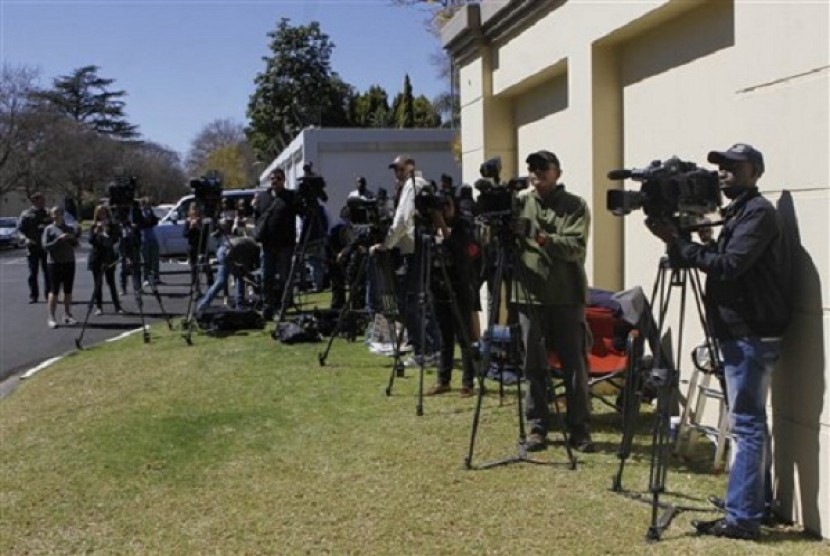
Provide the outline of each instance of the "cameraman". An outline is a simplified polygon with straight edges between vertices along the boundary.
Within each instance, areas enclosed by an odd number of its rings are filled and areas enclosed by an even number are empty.
[[[395,284],[398,297],[399,307],[410,342],[414,348],[415,358],[409,361],[408,366],[433,363],[435,359],[435,352],[438,346],[434,336],[435,324],[431,318],[432,308],[427,308],[427,338],[421,338],[421,326],[419,317],[418,294],[423,285],[418,284],[420,273],[415,261],[415,215],[415,197],[418,192],[429,184],[416,169],[414,160],[405,155],[398,155],[388,167],[394,171],[397,189],[395,212],[385,240],[372,246],[370,254],[378,250],[388,250],[398,248],[403,262],[396,272],[397,283]]]
[[[29,270],[28,284],[29,288],[29,303],[36,303],[39,297],[38,278],[38,269],[42,271],[44,287],[44,299],[47,300],[50,292],[49,279],[47,269],[47,254],[42,245],[42,236],[45,229],[52,221],[45,207],[45,198],[41,193],[37,192],[31,196],[31,207],[23,211],[18,221],[17,229],[19,233],[25,237],[28,253],[27,257]]]
[[[152,203],[150,197],[145,197],[140,200],[141,216],[139,223],[139,228],[141,232],[141,248],[143,264],[144,284],[148,286],[160,284],[160,264],[159,245],[155,229],[158,224],[159,220],[152,208]]]
[[[718,520],[691,522],[699,534],[741,539],[758,539],[761,522],[771,517],[772,491],[770,468],[771,463],[766,406],[773,364],[779,357],[781,337],[790,318],[792,257],[781,221],[773,205],[760,194],[756,183],[764,171],[763,155],[750,145],[739,143],[724,151],[710,151],[707,161],[718,165],[721,191],[732,202],[721,211],[726,221],[716,242],[704,245],[693,242],[681,233],[671,220],[649,218],[646,222],[652,233],[666,243],[671,261],[699,269],[706,273],[705,299],[711,334],[718,340],[723,363],[729,411],[729,421],[735,449],[725,500],[712,497],[710,501],[726,510],[726,517]]]
[[[286,188],[284,169],[276,168],[270,174],[271,188],[258,194],[254,201],[257,235],[255,239],[262,244],[262,271],[264,306],[263,311],[266,319],[271,319],[283,288],[291,288],[291,284],[286,283],[290,271],[292,257],[297,238],[296,221],[300,204],[296,193]],[[289,292],[288,305],[291,301]],[[276,281],[279,274],[279,283]]]
[[[532,186],[517,193],[517,226],[521,228],[518,240],[521,251],[518,271],[512,283],[511,301],[516,304],[525,348],[524,372],[528,382],[526,414],[530,431],[526,449],[533,451],[545,449],[547,432],[550,425],[547,352],[555,348],[563,365],[567,408],[566,423],[571,447],[583,452],[594,451],[589,429],[590,409],[586,355],[585,305],[587,294],[587,280],[584,269],[590,222],[589,208],[583,199],[565,190],[565,186],[558,181],[562,173],[559,160],[554,153],[544,150],[529,154],[526,160]]]

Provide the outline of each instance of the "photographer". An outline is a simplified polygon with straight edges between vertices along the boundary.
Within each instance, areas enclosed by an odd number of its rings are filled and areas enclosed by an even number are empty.
[[[472,312],[473,308],[470,270],[471,262],[467,252],[470,240],[465,228],[456,216],[454,203],[451,196],[443,196],[440,208],[433,210],[431,214],[433,225],[441,238],[440,246],[436,248],[437,257],[442,257],[449,283],[445,283],[443,273],[438,269],[433,268],[431,288],[435,302],[435,313],[441,336],[441,346],[436,385],[428,390],[427,395],[439,395],[451,390],[451,377],[455,344],[463,339],[470,340],[472,331]],[[470,397],[474,395],[475,370],[468,351],[462,346],[462,387],[460,391],[460,397]],[[461,323],[457,323],[452,305],[452,296],[455,300]]]
[[[42,245],[42,236],[45,229],[51,222],[51,218],[45,208],[45,197],[37,191],[31,197],[32,206],[23,211],[18,221],[17,229],[19,233],[25,237],[28,252],[27,259],[29,271],[28,283],[29,289],[29,303],[36,303],[39,297],[38,278],[38,269],[42,271],[44,288],[44,299],[48,299],[50,289],[47,268],[47,255]]]
[[[95,315],[103,315],[103,283],[105,278],[109,288],[114,308],[116,313],[123,313],[116,288],[115,277],[115,265],[117,261],[115,246],[120,236],[120,230],[113,220],[108,208],[102,204],[95,207],[89,238],[89,242],[92,248],[87,265],[93,276],[94,284],[93,297],[96,307]]]
[[[271,188],[258,194],[254,202],[256,223],[255,239],[262,244],[262,270],[264,305],[264,315],[267,320],[272,318],[283,289],[292,287],[286,281],[290,272],[292,257],[297,238],[296,219],[300,205],[296,193],[286,188],[284,169],[276,168],[270,174]],[[290,306],[291,301],[290,296],[287,301]]]
[[[141,262],[141,233],[139,225],[141,218],[140,208],[137,202],[130,200],[123,203],[113,205],[111,200],[112,213],[116,215],[120,226],[121,237],[118,243],[121,261],[120,282],[120,295],[126,295],[127,277],[132,276],[134,294],[141,287],[140,274],[141,270],[139,266]]]
[[[348,198],[357,198],[363,200],[374,200],[375,196],[373,192],[369,190],[367,186],[367,182],[366,178],[361,176],[356,181],[357,187],[349,193]]]
[[[526,415],[530,431],[527,444],[528,451],[543,450],[546,446],[546,435],[551,424],[548,394],[548,375],[547,352],[555,349],[563,363],[567,409],[566,421],[571,447],[584,452],[594,451],[589,429],[590,409],[586,355],[585,305],[587,296],[587,280],[584,269],[590,222],[589,208],[583,199],[565,190],[565,186],[558,182],[562,172],[558,158],[551,152],[543,150],[529,155],[526,160],[532,186],[517,194],[518,211],[516,221],[520,250],[519,271],[512,282],[511,301],[516,304],[525,348],[524,372],[528,382]]]
[[[758,191],[757,182],[764,171],[763,155],[750,145],[738,143],[725,151],[710,151],[708,161],[718,165],[721,191],[732,202],[722,210],[725,222],[716,242],[703,245],[692,241],[670,220],[650,218],[645,221],[653,234],[666,243],[670,261],[697,268],[706,273],[705,301],[711,334],[719,341],[726,384],[730,427],[735,449],[725,500],[709,498],[714,504],[726,510],[726,518],[710,521],[692,521],[699,534],[740,539],[758,539],[761,522],[771,517],[772,491],[770,468],[771,463],[766,406],[773,364],[779,357],[781,337],[790,318],[792,254],[786,247],[787,238],[776,210]]]
[[[197,311],[203,311],[221,291],[225,291],[227,296],[227,287],[229,279],[233,271],[232,262],[229,256],[232,245],[231,241],[232,235],[233,220],[222,218],[217,231],[214,235],[218,242],[217,254],[217,275],[204,297],[199,300],[196,307]],[[240,308],[244,300],[244,281],[237,279],[235,284],[234,303],[234,308]]]
[[[436,359],[435,352],[438,347],[434,332],[436,327],[431,317],[432,308],[426,308],[427,319],[426,338],[421,338],[421,328],[418,303],[418,293],[423,285],[418,284],[420,270],[415,262],[415,236],[416,232],[415,219],[416,215],[415,196],[420,190],[430,185],[415,168],[415,161],[404,155],[398,155],[388,167],[394,171],[397,187],[397,204],[391,224],[384,241],[373,246],[369,251],[398,249],[403,263],[395,273],[397,278],[396,289],[398,296],[399,307],[404,319],[404,325],[415,353],[414,358],[404,363],[410,366],[433,363]]]

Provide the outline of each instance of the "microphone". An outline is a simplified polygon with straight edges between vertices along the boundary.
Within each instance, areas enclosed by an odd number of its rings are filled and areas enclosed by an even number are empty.
[[[609,171],[607,175],[608,179],[613,180],[622,180],[630,178],[633,174],[631,170],[620,169],[622,170],[615,170]]]

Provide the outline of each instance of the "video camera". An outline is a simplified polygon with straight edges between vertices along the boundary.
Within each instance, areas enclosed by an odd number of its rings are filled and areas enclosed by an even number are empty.
[[[627,170],[614,170],[608,173],[608,178],[612,180],[631,179],[642,183],[640,191],[612,190],[607,191],[607,209],[617,216],[623,216],[641,208],[648,217],[675,218],[683,229],[691,229],[701,224],[702,217],[717,210],[721,205],[721,196],[717,172],[700,168],[694,163],[681,160],[676,156],[662,162],[656,159],[647,168]]]
[[[414,203],[417,214],[422,217],[428,217],[432,211],[440,210],[452,201],[451,194],[443,190],[439,190],[433,181],[429,184],[420,188],[415,195],[414,199]]]
[[[304,176],[299,178],[298,187],[298,193],[301,199],[306,206],[313,206],[312,203],[316,204],[317,199],[325,202],[329,199],[325,190],[326,186],[325,180],[319,176]]]
[[[213,213],[219,206],[221,201],[223,188],[222,185],[222,175],[215,171],[212,171],[198,179],[191,179],[190,186],[193,191],[197,201],[201,203],[206,207],[205,214]]]
[[[137,184],[137,178],[134,176],[117,176],[114,184],[111,184],[108,189],[109,203],[110,207],[128,207],[132,206],[135,199]]]
[[[495,157],[484,162],[480,168],[481,179],[475,182],[474,187],[480,192],[476,202],[476,208],[479,215],[486,220],[491,220],[495,218],[512,217],[514,206],[514,193],[528,187],[528,178],[515,178],[510,180],[505,184],[500,182],[501,162],[500,157]]]

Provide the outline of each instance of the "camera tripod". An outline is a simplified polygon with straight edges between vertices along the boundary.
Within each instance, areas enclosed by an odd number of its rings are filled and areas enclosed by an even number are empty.
[[[208,240],[211,236],[215,224],[217,207],[213,207],[213,211],[208,210],[212,207],[205,208],[205,204],[199,201],[199,216],[201,223],[197,247],[197,255],[195,265],[195,269],[192,273],[187,307],[184,319],[182,321],[182,337],[188,345],[192,345],[192,335],[194,327],[194,315],[195,301],[199,290],[200,274],[204,272],[206,280],[206,288],[210,287],[213,277],[210,266]],[[204,217],[205,212],[210,212],[210,216]]]
[[[501,305],[501,290],[503,283],[509,291],[510,279],[518,280],[518,286],[522,289],[525,299],[529,298],[521,267],[518,263],[516,238],[504,216],[500,221],[496,223],[497,252],[495,268],[489,282],[488,319],[486,331],[490,338],[484,345],[478,374],[479,390],[474,413],[468,453],[464,461],[466,469],[484,469],[514,463],[528,463],[544,465],[553,465],[558,462],[537,460],[529,457],[527,451],[527,437],[524,419],[522,385],[523,376],[519,376],[516,382],[518,442],[516,455],[476,466],[473,465],[473,453],[480,420],[484,390],[484,381],[492,359],[494,333]],[[577,463],[570,445],[567,432],[563,424],[559,406],[553,401],[555,422],[559,424],[568,458],[567,466],[573,471]],[[522,362],[518,356],[518,350],[508,350],[508,356],[514,359],[513,364],[516,369],[522,369]],[[516,276],[507,277],[509,268],[516,272]],[[532,316],[537,317],[534,310],[530,308]]]
[[[354,313],[354,294],[364,293],[358,286],[365,281],[371,266],[373,295],[380,306],[376,311],[393,324],[400,319],[400,315],[387,253],[383,252],[372,254],[363,254],[354,279],[350,282],[348,298],[341,310],[336,324],[332,332],[325,350],[318,355],[319,364],[324,367],[334,340],[343,328],[347,318]],[[401,348],[403,332],[403,328],[399,331],[395,330],[392,334],[393,358],[392,373],[390,377],[390,384],[386,389],[387,396],[391,394],[391,383],[396,375],[403,376],[404,367],[401,361]],[[375,259],[370,262],[370,256]],[[368,302],[373,303],[374,299]]]
[[[435,231],[425,216],[416,215],[416,241],[414,261],[417,272],[416,294],[418,310],[419,335],[422,353],[419,368],[419,376],[418,399],[416,407],[416,415],[423,416],[423,406],[427,327],[427,319],[428,311],[435,311],[435,299],[433,287],[442,289],[446,296],[457,335],[457,340],[462,352],[463,365],[472,365],[475,360],[475,355],[470,338],[470,315],[462,315],[456,293],[453,288],[448,269],[443,245],[439,246],[435,240]],[[386,391],[390,396],[396,375],[393,368]],[[436,267],[440,273],[435,283],[432,272]]]
[[[283,282],[280,306],[275,318],[275,325],[271,335],[273,339],[278,339],[279,328],[285,316],[289,302],[296,307],[293,297],[294,280],[299,269],[304,265],[307,247],[312,229],[319,225],[320,214],[318,201],[315,197],[313,200],[305,200],[306,206],[301,217],[302,223],[302,231],[300,240],[295,246],[288,275]]]
[[[679,364],[682,353],[683,335],[688,289],[692,290],[698,316],[705,335],[705,344],[712,361],[719,361],[718,349],[715,339],[710,335],[702,298],[702,287],[698,269],[675,264],[665,255],[660,261],[652,293],[652,300],[659,294],[656,342],[652,343],[654,367],[644,384],[626,383],[624,406],[629,412],[629,418],[624,418],[623,434],[618,454],[620,463],[617,474],[613,478],[612,491],[624,493],[633,499],[651,504],[652,509],[651,522],[646,534],[647,541],[657,541],[676,515],[684,511],[708,512],[715,511],[711,508],[676,505],[660,501],[660,494],[666,492],[666,481],[671,454],[672,440],[670,434],[672,412],[677,403],[680,371]],[[631,493],[622,489],[622,476],[625,463],[631,452],[635,416],[642,396],[641,391],[637,386],[649,386],[657,392],[657,402],[653,418],[648,491],[651,495],[649,499],[637,493]],[[659,341],[663,333],[673,288],[680,289],[680,298],[678,320],[678,338],[676,351],[672,353],[670,347],[665,354]]]
[[[134,230],[132,208],[130,208],[129,217],[120,223],[122,232],[120,241],[125,243],[119,247],[122,264],[127,267],[131,279],[135,301],[140,317],[142,333],[144,343],[150,343],[149,329],[146,323],[143,303],[141,279],[141,261],[140,248],[135,239],[140,232]],[[75,345],[80,350],[84,349],[82,342],[95,301],[96,291],[94,287],[87,306],[86,314],[79,335],[75,340]],[[170,330],[172,330],[173,326],[169,315],[165,309],[160,294],[154,281],[149,279],[149,284]],[[114,267],[118,262],[117,260],[109,264]],[[101,289],[103,289],[104,276],[102,276]],[[128,227],[129,231],[125,231],[124,225]],[[100,272],[106,272],[103,267]],[[112,212],[115,217],[116,211]]]

